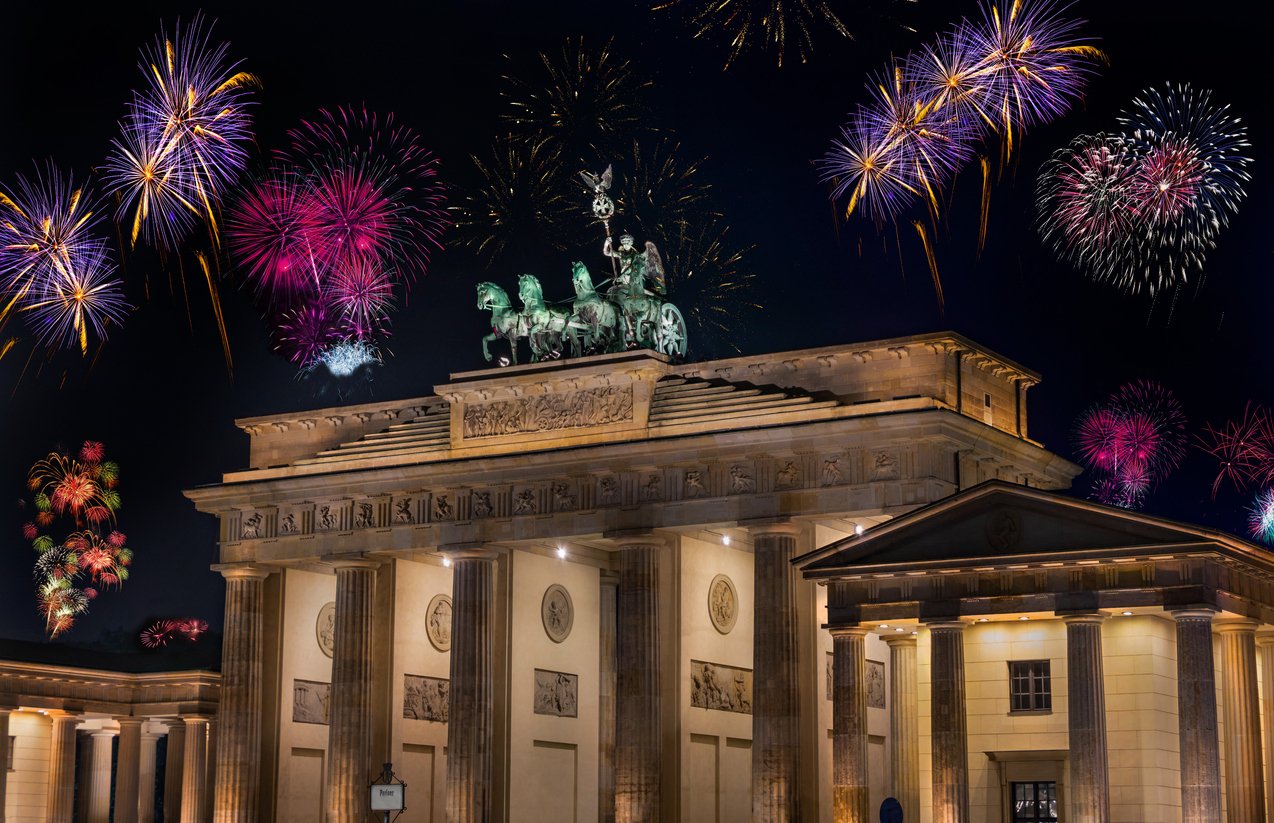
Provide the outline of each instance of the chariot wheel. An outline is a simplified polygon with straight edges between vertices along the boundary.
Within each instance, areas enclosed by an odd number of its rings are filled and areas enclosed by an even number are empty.
[[[659,325],[656,336],[656,345],[659,352],[671,357],[685,358],[687,350],[687,328],[681,313],[673,303],[664,303],[660,309],[659,316]]]

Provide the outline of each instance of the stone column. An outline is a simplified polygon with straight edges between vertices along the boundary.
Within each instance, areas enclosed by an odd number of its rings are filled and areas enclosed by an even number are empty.
[[[750,528],[754,550],[754,643],[752,774],[753,820],[757,823],[793,823],[800,819],[799,802],[800,783],[799,680],[797,641],[796,572],[791,565],[800,528],[796,525],[784,523]]]
[[[213,818],[216,823],[249,823],[257,818],[260,769],[263,650],[263,586],[269,570],[252,566],[238,566],[221,570],[226,582],[225,617],[222,652],[222,681],[218,711],[219,728],[215,753],[215,781],[213,795]]]
[[[156,761],[158,736],[148,731],[143,731],[140,737],[137,817],[138,823],[154,823],[154,805],[156,786]]]
[[[164,797],[163,802],[164,823],[181,823],[181,816],[185,753],[185,722],[179,719],[169,721],[166,748]]]
[[[661,805],[661,711],[659,677],[658,556],[663,542],[652,538],[642,540],[626,538],[619,543],[620,567],[617,597],[617,670],[615,769],[616,823],[658,823]]]
[[[184,761],[182,772],[182,794],[180,823],[205,823],[206,801],[206,768],[208,725],[208,718],[200,716],[188,716],[184,718],[186,724]]]
[[[616,678],[617,588],[614,579],[603,578],[600,587],[599,629],[599,675],[599,804],[598,817],[599,823],[615,823],[615,767],[616,719],[615,710]]]
[[[1261,724],[1256,655],[1255,632],[1259,624],[1249,620],[1218,622],[1217,627],[1221,643],[1221,667],[1226,739],[1226,762],[1225,791],[1227,819],[1231,823],[1265,820],[1264,773],[1261,745]]]
[[[1067,632],[1067,668],[1070,781],[1067,787],[1070,797],[1071,819],[1095,823],[1109,823],[1110,813],[1102,639],[1102,623],[1106,616],[1099,613],[1067,615],[1063,618]]]
[[[1178,690],[1179,740],[1181,771],[1182,823],[1216,823],[1220,816],[1221,800],[1217,713],[1212,630],[1213,611],[1205,609],[1190,609],[1171,612],[1176,623]]]
[[[920,807],[920,777],[917,669],[917,638],[909,634],[884,637],[890,649],[890,689],[891,779],[892,793],[902,806],[905,819],[918,819]]]
[[[93,740],[91,730],[77,730],[77,750],[75,772],[75,798],[74,817],[75,821],[87,821],[89,812],[89,801],[92,796],[93,764]]]
[[[112,760],[112,742],[116,732],[109,730],[99,730],[92,732],[90,792],[87,803],[87,823],[110,823]]]
[[[1265,773],[1266,795],[1266,809],[1274,809],[1274,632],[1268,632],[1257,635],[1256,642],[1260,658],[1261,684],[1261,696],[1266,709],[1262,716],[1263,745],[1263,762]]]
[[[447,823],[485,823],[492,817],[491,785],[493,769],[493,723],[494,717],[492,660],[495,553],[487,551],[465,551],[452,554],[452,642],[451,646],[447,767]]]
[[[75,760],[77,740],[76,729],[80,718],[72,715],[53,715],[52,726],[47,804],[47,819],[59,823],[72,820],[74,806],[75,784]]]
[[[933,779],[933,823],[969,823],[970,818],[963,640],[964,624],[959,622],[938,622],[929,624],[931,643],[932,767]]]
[[[869,803],[867,703],[865,640],[868,630],[864,628],[832,628],[833,646],[833,737],[832,745],[833,819],[837,823],[871,823]]]
[[[327,761],[327,822],[332,823],[362,823],[367,815],[367,786],[371,779],[372,691],[372,615],[374,603],[376,563],[368,560],[344,560],[334,563],[337,578],[334,640]]]
[[[11,709],[6,708],[0,708],[0,823],[5,820],[5,811],[7,787],[7,776],[8,772],[7,765],[10,756],[9,741],[9,722]]]
[[[214,792],[216,777],[216,766],[218,731],[218,722],[215,717],[209,720],[206,751],[205,776],[205,792],[204,819],[212,823],[214,812]]]
[[[142,719],[135,717],[121,717],[117,719],[120,727],[118,751],[116,761],[114,816],[114,823],[136,823],[137,819],[140,768],[140,744]]]

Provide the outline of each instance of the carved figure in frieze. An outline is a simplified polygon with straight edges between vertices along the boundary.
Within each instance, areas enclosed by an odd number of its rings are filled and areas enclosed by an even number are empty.
[[[602,504],[610,504],[616,502],[618,491],[618,483],[614,477],[609,476],[600,478],[599,485],[599,492]]]
[[[750,714],[752,710],[752,682],[753,674],[751,670],[696,660],[691,660],[691,707]]]
[[[282,535],[294,534],[299,531],[294,514],[289,513],[282,518],[280,522],[279,531]]]
[[[872,476],[874,480],[889,480],[898,478],[898,470],[897,459],[892,455],[887,452],[875,452],[873,459],[873,472]]]
[[[867,704],[869,708],[886,709],[886,691],[884,663],[880,661],[866,660]]]
[[[533,709],[536,714],[564,717],[578,717],[578,675],[544,670],[535,669],[535,687]]]
[[[405,674],[404,693],[403,718],[408,719],[442,723],[448,722],[449,714],[449,681],[444,679]]]
[[[789,460],[785,462],[776,474],[776,488],[785,489],[796,487],[799,483],[799,469],[794,461]]]
[[[576,496],[570,493],[570,485],[563,481],[554,481],[551,486],[551,490],[553,497],[555,511],[570,511],[576,509]]]
[[[294,681],[292,722],[327,725],[329,721],[330,691],[330,683],[302,680],[298,679]]]
[[[684,476],[684,497],[688,499],[698,498],[706,495],[706,489],[703,482],[703,475],[701,471],[697,470],[688,470]]]
[[[641,499],[647,501],[656,501],[662,499],[662,476],[658,474],[650,474],[644,481],[641,488]]]
[[[736,494],[745,493],[752,493],[755,489],[755,482],[751,474],[747,471],[745,467],[740,465],[736,465],[731,467],[729,474],[730,480],[731,492]]]
[[[338,527],[338,515],[332,511],[331,506],[321,506],[319,514],[319,528],[325,530],[330,530]]]
[[[254,539],[261,537],[261,530],[262,518],[261,513],[254,513],[243,521],[240,538],[243,539]]]
[[[475,438],[603,425],[631,420],[633,412],[633,394],[630,386],[611,386],[558,394],[535,395],[516,399],[466,405],[464,409],[463,428],[465,438]]]
[[[355,519],[355,526],[358,528],[371,528],[374,524],[373,507],[371,503],[366,502],[358,503],[358,512]]]
[[[471,508],[473,517],[479,519],[485,518],[490,516],[493,510],[489,491],[474,491],[472,494]]]
[[[516,515],[524,515],[535,514],[537,511],[537,504],[535,490],[530,488],[520,490],[514,497],[513,502],[513,513]]]
[[[823,461],[822,476],[822,485],[827,486],[840,484],[843,480],[843,474],[838,465],[839,458],[828,458]]]
[[[433,519],[436,521],[443,521],[453,519],[454,511],[447,494],[438,494],[433,497]]]
[[[414,516],[412,510],[412,498],[400,498],[395,501],[394,523],[409,524],[414,522]]]

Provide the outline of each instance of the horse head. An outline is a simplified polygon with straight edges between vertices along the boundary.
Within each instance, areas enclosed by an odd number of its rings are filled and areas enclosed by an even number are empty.
[[[477,284],[477,306],[479,310],[506,308],[511,306],[507,293],[499,286],[491,282],[482,282]]]
[[[572,280],[577,296],[581,296],[595,291],[589,270],[583,262],[579,261],[572,262]]]
[[[523,303],[525,308],[529,309],[533,306],[539,306],[543,304],[542,288],[538,278],[530,274],[521,274],[519,278],[519,298]]]

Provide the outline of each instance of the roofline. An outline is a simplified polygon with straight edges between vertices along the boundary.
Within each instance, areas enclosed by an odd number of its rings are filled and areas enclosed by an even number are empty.
[[[929,517],[993,493],[1007,492],[1016,496],[1063,505],[1069,508],[1140,522],[1145,524],[1193,534],[1202,541],[1221,544],[1245,554],[1267,555],[1261,547],[1230,534],[1184,522],[1156,516],[1082,499],[1051,491],[1024,486],[997,479],[985,481],[959,493],[920,507],[866,531],[861,535],[853,535],[792,559],[791,564],[802,570],[817,561],[851,548],[862,548],[874,541]]]

